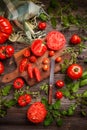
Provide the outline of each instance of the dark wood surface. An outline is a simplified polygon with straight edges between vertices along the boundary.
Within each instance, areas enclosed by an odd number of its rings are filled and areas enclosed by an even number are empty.
[[[27,108],[29,107],[22,108],[18,108],[20,107],[16,106],[9,109],[8,108],[7,114],[4,118],[0,118],[0,130],[8,130],[6,129],[13,130],[45,130],[58,130],[56,129],[61,130],[87,130],[87,115],[86,117],[82,117],[79,112],[79,107],[77,110],[74,115],[75,116],[69,117],[64,118],[64,125],[63,123],[62,127],[57,127],[55,123],[54,123],[47,127],[44,127],[43,124],[36,125],[32,124],[27,120],[26,116]],[[76,28],[71,28],[68,30],[62,31],[66,38],[68,43],[71,36],[71,35],[75,33],[80,35],[85,36],[87,37],[87,31],[79,30]],[[5,74],[9,73],[16,69],[16,65],[14,60],[13,57],[9,59],[8,58],[5,62],[4,60],[5,68]],[[15,53],[26,47],[28,47],[28,45],[24,43],[14,43],[11,45],[13,45],[15,49]],[[31,88],[32,92],[34,89],[34,91],[38,89],[40,85],[44,83],[48,83],[49,78],[46,79],[36,85],[35,85]],[[68,100],[64,98],[61,100],[63,108],[67,108],[71,102]],[[87,0],[83,2],[84,1],[80,0],[79,12],[81,12],[82,8],[84,11],[84,7],[87,7]],[[55,82],[58,79],[63,79],[64,75],[59,72],[58,71],[55,75]],[[82,60],[79,60],[78,63],[83,66],[84,69],[87,68],[87,64],[84,64]],[[52,28],[50,23],[49,22],[46,31],[47,32],[51,31],[54,28]],[[87,50],[81,54],[81,57],[86,57],[87,59]],[[79,90],[81,91],[85,91],[83,90],[87,89],[87,86],[86,86]],[[1,88],[2,87],[8,84],[1,83],[0,84]],[[56,30],[61,31],[61,29],[58,25]],[[39,100],[40,100],[41,96],[39,99],[34,99],[33,102]],[[13,82],[12,80],[9,84],[12,84]],[[0,82],[2,77],[3,76],[0,76]],[[87,41],[85,43],[87,46]],[[8,43],[10,44],[12,43]]]

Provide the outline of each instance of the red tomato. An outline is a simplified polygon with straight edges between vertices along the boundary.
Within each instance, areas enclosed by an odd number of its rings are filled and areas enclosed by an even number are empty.
[[[19,68],[19,70],[21,73],[25,71],[27,67],[28,59],[27,58],[23,58],[20,63]]]
[[[43,43],[44,42],[40,39],[35,39],[37,40],[34,40],[31,46],[31,50],[35,56],[41,56],[46,52],[47,48]]]
[[[49,70],[49,66],[46,64],[45,65],[44,64],[42,68],[44,71],[48,71]]]
[[[19,106],[23,107],[27,105],[31,102],[31,96],[28,94],[23,94],[25,95],[21,95],[18,99],[18,102]]]
[[[57,99],[61,99],[63,96],[62,92],[61,91],[57,91],[56,93],[56,97]]]
[[[24,85],[24,80],[21,78],[16,78],[14,81],[13,86],[15,89],[19,89],[23,87]]]
[[[29,59],[29,60],[31,63],[35,63],[37,59],[36,58],[35,56],[31,56]]]
[[[40,70],[36,67],[33,69],[37,82],[40,82],[41,81],[41,77]]]
[[[47,109],[46,111],[45,105],[40,102],[36,102],[32,104],[29,108],[27,112],[27,116],[28,120],[32,122],[33,123],[39,123],[43,122],[47,114]]]
[[[0,62],[0,73],[1,75],[4,71],[4,66],[2,62]]]
[[[81,38],[76,34],[72,35],[72,36],[70,40],[71,43],[73,44],[77,44],[81,43]]]
[[[51,50],[51,52],[50,50],[48,55],[51,57],[55,55],[55,52]]]
[[[26,49],[23,54],[25,58],[26,57],[29,57],[30,55],[30,51],[27,49]]]
[[[38,27],[40,30],[44,30],[45,29],[47,25],[46,26],[46,22],[39,22]]]
[[[9,36],[12,32],[12,27],[9,21],[7,21],[9,20],[1,16],[0,17],[0,44],[4,43],[8,38]]]
[[[64,36],[61,32],[56,31],[52,31],[48,33],[46,37],[46,42],[48,43],[46,43],[49,49],[54,50],[54,51],[59,50],[63,48],[66,42],[66,40]]]
[[[56,85],[57,87],[62,88],[64,85],[64,81],[60,80],[57,80]]]
[[[44,58],[42,62],[44,64],[48,64],[49,62],[49,58]]]
[[[82,67],[80,65],[76,64],[73,64],[69,66],[67,70],[67,74],[71,79],[75,80],[81,78],[83,71]]]
[[[6,52],[6,57],[9,58],[14,54],[14,47],[10,45],[7,45],[6,47],[5,54]]]
[[[28,63],[27,68],[28,66],[28,72],[29,78],[33,78],[33,69],[32,64]]]
[[[62,60],[62,56],[61,58],[60,56],[56,58],[55,61],[57,63],[61,62]]]
[[[6,53],[5,52],[6,46],[1,46],[0,49],[0,59],[2,60],[6,59]]]

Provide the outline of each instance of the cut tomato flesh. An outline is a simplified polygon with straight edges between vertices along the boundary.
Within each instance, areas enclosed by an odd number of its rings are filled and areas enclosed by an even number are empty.
[[[55,51],[58,50],[62,49],[64,46],[66,42],[65,36],[60,32],[56,31],[52,31],[48,33],[46,37],[46,40],[48,48]]]

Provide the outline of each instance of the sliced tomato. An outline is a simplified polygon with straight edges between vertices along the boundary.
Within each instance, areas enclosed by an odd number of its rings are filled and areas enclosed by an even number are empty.
[[[46,45],[43,44],[43,40],[39,39],[35,39],[37,40],[34,40],[31,46],[31,50],[34,55],[37,56],[41,56],[45,53],[47,49]]]
[[[65,36],[60,32],[56,31],[52,31],[48,33],[46,37],[46,41],[48,48],[55,51],[59,50],[63,48],[66,42]]]

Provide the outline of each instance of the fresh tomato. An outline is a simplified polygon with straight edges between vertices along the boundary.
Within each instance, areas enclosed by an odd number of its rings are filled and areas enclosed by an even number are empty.
[[[49,58],[44,58],[42,61],[43,64],[48,64],[49,62]]]
[[[25,71],[27,67],[28,59],[27,58],[23,58],[20,63],[19,68],[19,70],[21,73]]]
[[[40,82],[41,81],[41,77],[40,70],[36,67],[33,69],[37,82]]]
[[[56,82],[56,86],[60,88],[62,88],[64,85],[64,81],[62,80],[57,80]]]
[[[46,37],[46,43],[49,49],[54,50],[54,51],[59,50],[63,48],[66,42],[65,36],[60,32],[56,31],[52,31],[48,33]]]
[[[44,71],[48,71],[49,70],[49,66],[46,64],[45,65],[44,64],[42,68]]]
[[[7,21],[9,20],[1,16],[0,17],[0,44],[4,43],[9,37],[12,32],[12,27],[9,21]]]
[[[26,57],[29,57],[30,55],[30,50],[28,49],[26,49],[23,54],[25,58]]]
[[[73,64],[69,66],[67,70],[67,74],[71,79],[75,80],[81,78],[83,71],[82,67],[80,65],[76,64]]]
[[[2,60],[6,59],[6,50],[5,52],[6,46],[1,46],[0,49],[0,59]]]
[[[51,57],[55,55],[55,53],[52,49],[51,52],[50,50],[48,55]]]
[[[76,34],[72,35],[72,37],[70,39],[70,43],[74,44],[78,44],[81,43],[81,38]]]
[[[31,56],[29,59],[29,60],[31,63],[35,63],[37,59],[35,56]]]
[[[7,59],[8,58],[10,58],[14,53],[14,47],[10,45],[7,45],[5,51]]]
[[[23,107],[27,105],[31,102],[31,96],[29,94],[25,94],[20,96],[19,95],[18,102],[19,106]]]
[[[46,108],[44,104],[40,102],[36,102],[32,104],[29,108],[27,112],[27,116],[28,120],[32,122],[33,123],[37,123],[35,124],[43,122],[47,114],[47,112]]]
[[[57,99],[61,99],[63,97],[63,93],[61,91],[57,91],[56,93],[56,97]]]
[[[41,56],[45,53],[47,49],[46,45],[43,44],[43,40],[39,39],[35,39],[37,40],[34,40],[31,46],[31,50],[34,55],[37,56]]]
[[[44,30],[45,29],[47,25],[46,22],[39,22],[38,27],[40,30]]]
[[[61,58],[60,56],[56,58],[55,61],[57,63],[61,62],[62,60],[62,56]]]
[[[28,68],[28,72],[29,78],[33,78],[33,69],[32,64],[28,63],[27,68]]]
[[[4,65],[1,61],[0,64],[0,76],[4,71]]]
[[[15,89],[19,89],[23,87],[24,85],[24,80],[21,78],[19,77],[15,79],[13,85],[13,86]]]

